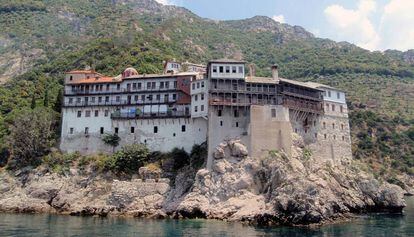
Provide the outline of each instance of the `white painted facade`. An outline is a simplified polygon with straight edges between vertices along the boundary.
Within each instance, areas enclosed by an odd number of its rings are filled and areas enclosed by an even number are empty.
[[[210,68],[209,67],[211,78],[221,78],[225,79],[229,78],[229,79],[233,78],[237,78],[244,79],[245,77],[245,70],[244,63],[216,63],[212,62]]]
[[[208,81],[205,77],[205,79],[197,80],[192,81],[191,86],[191,114],[192,118],[200,117],[204,117],[207,118],[208,114],[208,103],[209,99],[208,86]]]

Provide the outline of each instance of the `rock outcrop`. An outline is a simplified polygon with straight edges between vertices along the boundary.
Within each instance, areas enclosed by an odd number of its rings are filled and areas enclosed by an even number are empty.
[[[267,157],[253,158],[247,156],[247,149],[241,142],[236,140],[223,142],[216,150],[214,163],[211,170],[201,169],[197,171],[186,168],[177,173],[174,181],[159,177],[159,170],[147,166],[138,171],[143,179],[119,180],[112,174],[94,175],[93,170],[81,172],[73,168],[68,175],[58,175],[41,168],[32,171],[26,170],[12,175],[4,171],[0,175],[0,211],[15,212],[46,212],[88,216],[127,215],[140,217],[163,218],[167,217],[180,218],[210,218],[234,221],[243,221],[259,225],[300,225],[319,224],[338,220],[349,217],[353,214],[375,211],[401,212],[405,205],[403,197],[404,191],[398,186],[379,181],[359,168],[357,163],[351,160],[343,160],[339,162],[317,160],[303,153],[304,146],[299,137],[295,135],[293,144],[292,157],[288,157],[283,152],[271,151]]]

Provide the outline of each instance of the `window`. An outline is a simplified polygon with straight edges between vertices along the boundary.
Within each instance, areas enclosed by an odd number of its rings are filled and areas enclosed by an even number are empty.
[[[313,126],[316,126],[316,120],[313,121]]]
[[[195,90],[195,83],[193,83],[192,86],[192,90]]]
[[[169,89],[169,82],[167,82],[169,81],[165,82],[165,88],[168,89]]]
[[[173,137],[177,136],[176,135],[176,133],[173,133]]]
[[[81,103],[81,98],[79,96],[77,99],[77,103]]]
[[[145,95],[141,95],[141,101],[144,102],[145,100]]]
[[[234,117],[239,117],[239,112],[236,108],[234,111]]]
[[[77,111],[77,117],[81,117],[82,112],[81,111]]]
[[[204,81],[201,82],[201,87],[204,88]]]
[[[105,102],[109,102],[109,96],[106,96],[105,98]]]
[[[152,93],[151,95],[148,95],[148,100],[152,101],[153,97]]]
[[[345,139],[344,135],[343,137],[342,135],[342,141],[346,140]]]
[[[236,66],[233,66],[232,69],[232,73],[237,73],[237,70]]]
[[[132,86],[135,91],[137,88],[137,83],[133,83],[132,85],[134,86]]]
[[[238,73],[242,74],[243,72],[243,66],[239,66],[238,69]]]
[[[110,85],[108,83],[106,86],[106,90],[109,91],[110,89]]]
[[[116,102],[120,102],[120,96],[116,96]]]
[[[200,88],[200,84],[201,83],[197,82],[197,88]]]
[[[327,123],[323,122],[323,128],[326,129],[326,124]]]
[[[135,101],[138,101],[139,100],[139,96],[137,95],[135,95],[134,98]]]
[[[73,80],[73,76],[70,76],[69,80],[72,81]]]
[[[107,117],[108,117],[109,113],[109,111],[107,110],[104,111],[104,116]]]
[[[237,121],[236,123],[236,127],[239,127],[239,123]]]
[[[157,94],[156,96],[156,100],[159,101],[160,101],[160,94]]]
[[[326,104],[326,111],[329,111],[329,104]]]
[[[298,129],[296,127],[295,129],[295,133],[298,133]]]
[[[201,100],[204,100],[204,93],[202,93],[201,96]]]
[[[341,130],[344,130],[344,124],[341,124]]]
[[[98,97],[98,103],[101,103],[102,101],[102,97]]]
[[[331,91],[328,91],[328,97],[331,97]]]
[[[74,130],[74,128],[72,126],[69,130],[69,134],[73,134]]]
[[[184,132],[186,131],[186,125],[182,125],[181,127],[181,131]]]
[[[201,111],[204,111],[204,105],[201,105]]]
[[[173,83],[174,88],[177,88],[177,81],[174,81],[174,85]]]
[[[332,111],[335,111],[335,106],[336,105],[332,104]]]
[[[222,73],[224,72],[224,67],[222,66],[219,67],[219,72]]]
[[[333,139],[336,140],[336,135],[333,135]]]
[[[343,107],[344,106],[340,105],[340,112],[343,113]]]
[[[327,134],[324,134],[324,138],[326,141],[327,137]]]
[[[271,109],[271,117],[275,118],[276,116],[276,109]]]
[[[194,112],[198,112],[198,106],[195,106],[194,108]]]
[[[151,84],[152,89],[156,89],[156,82],[152,82],[152,86]]]
[[[135,127],[131,127],[130,130],[130,131],[132,135],[135,131]]]
[[[154,130],[153,128],[154,133],[158,133],[158,127],[156,126],[154,126]]]
[[[220,126],[223,126],[223,121],[220,121]]]
[[[91,112],[92,111],[88,110],[86,111],[85,112],[85,117],[90,117],[91,113]]]
[[[73,98],[69,98],[69,104],[72,104],[73,102]]]
[[[217,116],[220,117],[222,116],[222,110],[218,110]]]
[[[98,109],[97,111],[96,109],[94,113],[95,117],[98,117],[99,113]]]
[[[118,134],[119,130],[119,128],[117,127],[115,127],[115,134]]]
[[[172,99],[175,100],[176,100],[176,96],[177,98],[176,94],[172,94]]]
[[[217,66],[213,66],[213,73],[217,73]]]
[[[142,90],[141,89],[142,84],[141,83],[137,83],[137,86],[138,90]]]
[[[86,135],[89,134],[89,128],[87,127],[86,126],[84,132]]]
[[[164,89],[164,82],[160,82],[160,89]]]
[[[198,99],[198,95],[195,95],[194,98],[196,102]]]
[[[117,90],[120,90],[120,84],[117,84]]]
[[[100,127],[100,134],[104,134],[104,127]]]
[[[340,99],[340,94],[341,93],[337,92],[337,99]]]
[[[308,131],[305,127],[305,133],[306,135]]]
[[[151,89],[151,82],[147,82],[147,89]]]
[[[316,139],[318,134],[316,132],[315,134],[314,132],[314,136]]]
[[[332,126],[333,129],[335,129],[335,123],[333,123]]]

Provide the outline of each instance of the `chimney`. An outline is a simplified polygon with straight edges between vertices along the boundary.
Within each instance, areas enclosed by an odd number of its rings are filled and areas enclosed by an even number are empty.
[[[254,64],[249,64],[249,75],[250,77],[254,77],[255,75],[255,68]]]
[[[276,65],[272,65],[271,68],[272,72],[272,76],[273,80],[274,80],[278,81],[279,79],[278,70],[278,66]]]

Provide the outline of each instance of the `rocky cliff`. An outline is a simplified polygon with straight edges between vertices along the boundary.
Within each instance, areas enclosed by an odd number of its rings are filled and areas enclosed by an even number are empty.
[[[260,159],[246,156],[246,148],[238,141],[223,142],[217,149],[217,155],[212,170],[203,169],[196,171],[186,169],[177,175],[174,182],[140,171],[142,178],[122,181],[115,179],[113,175],[108,174],[94,175],[93,170],[85,171],[72,169],[69,175],[65,176],[54,174],[43,168],[18,172],[13,175],[4,171],[0,174],[0,210],[10,212],[47,212],[77,215],[123,215],[159,218],[169,217],[178,218],[210,218],[234,221],[241,221],[261,225],[302,225],[326,223],[350,217],[354,214],[375,211],[401,212],[404,207],[403,190],[398,186],[378,181],[360,169],[356,163],[351,160],[344,160],[340,162],[314,160],[298,136],[294,136],[293,157],[288,157],[282,152],[270,151],[268,157]]]

